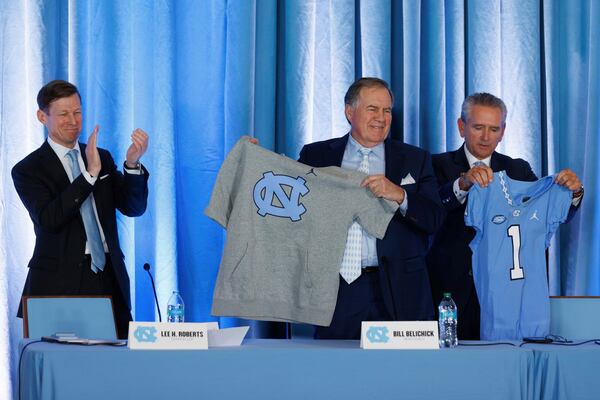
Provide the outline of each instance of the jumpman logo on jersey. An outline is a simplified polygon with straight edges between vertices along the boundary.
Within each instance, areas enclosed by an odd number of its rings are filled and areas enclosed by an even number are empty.
[[[312,168],[305,174],[307,175],[314,174],[312,175],[317,176],[315,172],[314,173],[314,168]]]
[[[537,215],[537,209],[536,209],[533,214],[529,219],[530,220],[534,220],[534,219],[539,221],[539,219]]]

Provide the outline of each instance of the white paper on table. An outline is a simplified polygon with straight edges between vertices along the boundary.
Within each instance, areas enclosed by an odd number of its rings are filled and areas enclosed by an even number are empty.
[[[249,329],[249,326],[244,326],[240,327],[235,327],[220,329],[208,329],[208,347],[217,347],[240,346]]]

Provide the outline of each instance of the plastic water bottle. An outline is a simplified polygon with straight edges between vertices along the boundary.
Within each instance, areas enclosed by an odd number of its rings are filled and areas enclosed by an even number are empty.
[[[457,317],[457,310],[456,305],[452,298],[450,293],[444,293],[444,296],[438,308],[439,312],[439,343],[441,348],[451,348],[458,345],[457,330],[457,326],[458,322]]]
[[[180,322],[184,322],[184,303],[182,298],[178,291],[173,291],[168,302],[167,309],[167,322],[171,322],[175,323]]]

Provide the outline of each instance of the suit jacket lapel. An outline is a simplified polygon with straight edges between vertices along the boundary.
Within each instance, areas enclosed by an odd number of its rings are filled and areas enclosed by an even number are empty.
[[[86,145],[81,143],[79,143],[79,150],[83,160],[84,164],[87,170],[87,160],[85,151]]]
[[[399,185],[402,179],[409,172],[404,170],[405,169],[404,154],[401,148],[395,143],[388,139],[384,142],[385,156],[385,176],[391,181]],[[412,177],[416,179],[418,177]]]
[[[491,157],[490,165],[491,169],[495,172],[506,170],[506,166],[498,156],[496,152],[494,152]]]
[[[470,169],[470,165],[466,156],[464,148],[464,142],[463,145],[457,150],[453,152],[453,158],[456,165],[458,165],[460,170],[464,172]]]
[[[350,134],[346,134],[346,135],[338,139],[331,142],[329,146],[331,151],[329,159],[333,160],[333,165],[340,167],[342,163],[343,157],[348,140]]]
[[[46,140],[39,149],[40,159],[40,164],[42,169],[49,171],[51,176],[54,177],[61,186],[68,186],[70,182],[67,174],[61,161],[57,155]]]
[[[87,171],[87,159],[85,149],[86,151],[86,144],[80,143],[79,142],[80,152],[86,169]],[[103,165],[101,165],[101,169],[99,173],[98,174],[99,177],[103,175],[102,171],[103,171],[105,166]]]

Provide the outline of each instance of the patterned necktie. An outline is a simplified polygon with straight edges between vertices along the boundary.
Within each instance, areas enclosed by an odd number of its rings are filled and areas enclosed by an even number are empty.
[[[90,246],[92,259],[91,268],[94,273],[96,273],[103,270],[106,262],[103,244],[91,201],[91,195],[86,198],[80,208],[80,212],[83,220],[87,240]],[[71,169],[74,181],[81,173],[77,158],[78,150],[74,149],[68,152],[67,155],[71,162]]]
[[[359,277],[361,273],[361,258],[362,236],[362,228],[357,222],[353,222],[348,232],[347,241],[340,269],[340,274],[346,281],[349,285],[351,283]],[[362,155],[362,160],[357,171],[369,174],[369,155],[372,149],[364,148],[360,148],[359,150]]]

